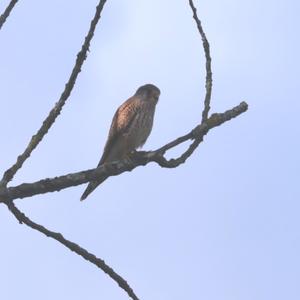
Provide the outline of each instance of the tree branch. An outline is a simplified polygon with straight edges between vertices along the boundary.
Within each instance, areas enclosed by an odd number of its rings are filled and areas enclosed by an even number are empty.
[[[0,17],[0,31],[2,27],[6,20],[10,14],[15,5],[18,1],[19,0],[12,0],[7,7],[3,13]]]
[[[44,179],[33,183],[24,183],[18,186],[8,188],[4,187],[0,188],[0,202],[6,202],[16,199],[30,197],[35,195],[58,191],[66,188],[83,184],[103,176],[116,176],[126,171],[130,171],[139,166],[143,166],[151,162],[155,162],[165,168],[174,168],[184,163],[197,147],[207,133],[212,129],[240,115],[248,109],[248,106],[244,101],[234,108],[223,113],[214,114],[205,122],[197,126],[190,132],[184,136],[180,137],[160,148],[154,151],[148,152],[138,152],[132,156],[130,160],[124,160],[103,165],[97,168],[48,179]],[[167,150],[168,150],[188,140],[194,140],[190,147],[179,158],[167,160],[164,156]]]
[[[206,93],[204,103],[204,109],[202,113],[202,121],[205,121],[208,117],[208,113],[210,109],[210,105],[212,89],[212,76],[211,63],[210,48],[209,43],[207,39],[200,20],[197,15],[197,10],[195,6],[194,5],[193,0],[189,0],[189,4],[191,8],[193,13],[193,17],[197,25],[197,27],[202,39],[204,51],[205,52],[206,64],[206,83],[205,85],[206,89]]]
[[[124,290],[125,290],[130,297],[135,300],[139,300],[135,294],[132,289],[124,279],[119,275],[110,267],[106,264],[104,260],[100,259],[77,244],[66,239],[65,239],[61,233],[55,232],[49,230],[43,226],[36,223],[32,221],[23,213],[15,206],[13,202],[9,202],[7,205],[9,209],[16,218],[21,224],[23,223],[35,230],[36,230],[53,239],[59,242],[65,246],[69,249],[95,265],[103,271],[109,276]]]
[[[80,73],[82,65],[86,58],[89,50],[90,43],[93,37],[95,30],[97,24],[101,16],[102,11],[106,0],[101,0],[96,8],[96,12],[94,17],[91,22],[89,30],[81,49],[77,55],[77,59],[65,88],[61,95],[59,100],[54,107],[50,112],[48,116],[44,121],[41,127],[35,135],[31,139],[28,145],[25,150],[17,159],[16,163],[10,168],[5,172],[0,184],[5,186],[8,182],[12,180],[17,171],[21,168],[26,159],[30,156],[32,152],[47,133],[50,128],[54,123],[56,119],[60,113],[66,101],[69,97],[74,86],[79,73]]]
[[[6,205],[20,223],[23,223],[30,227],[59,242],[85,259],[94,264],[106,273],[123,288],[132,299],[139,300],[126,281],[111,268],[101,259],[90,253],[80,246],[64,238],[60,233],[51,231],[44,227],[32,221],[14,205],[13,200],[50,192],[59,191],[66,188],[79,185],[96,179],[103,176],[113,176],[118,175],[126,171],[130,171],[139,166],[144,166],[153,161],[164,168],[174,168],[184,163],[193,153],[202,141],[204,137],[211,129],[220,125],[240,115],[248,109],[248,105],[244,101],[232,109],[225,112],[208,116],[210,105],[212,89],[212,78],[210,48],[208,41],[204,32],[193,1],[189,0],[189,4],[192,10],[194,19],[202,39],[206,62],[206,93],[204,101],[204,106],[201,123],[187,134],[176,139],[154,151],[146,152],[138,152],[132,155],[131,159],[111,163],[103,165],[98,168],[57,177],[38,181],[33,183],[24,183],[15,187],[11,187],[7,188],[7,183],[12,180],[14,176],[32,152],[42,140],[59,115],[63,107],[70,95],[86,58],[89,47],[106,0],[100,0],[96,10],[95,16],[91,22],[89,30],[81,49],[77,55],[77,58],[69,79],[61,95],[59,100],[49,114],[38,131],[32,138],[25,150],[17,159],[16,163],[4,173],[2,180],[0,182],[0,201]],[[192,141],[188,149],[177,158],[167,160],[164,155],[167,151],[188,140]],[[0,30],[17,1],[18,0],[12,0],[6,10],[0,17]]]

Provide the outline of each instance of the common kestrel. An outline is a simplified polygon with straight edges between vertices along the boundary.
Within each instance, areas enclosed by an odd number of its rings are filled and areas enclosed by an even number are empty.
[[[130,153],[144,144],[149,136],[152,129],[155,109],[161,91],[154,84],[147,84],[138,88],[135,94],[121,105],[117,110],[113,118],[108,137],[102,156],[98,165],[99,166],[106,163],[123,159]],[[108,177],[106,176],[90,182],[81,197],[81,201],[87,198],[88,195],[100,184]]]

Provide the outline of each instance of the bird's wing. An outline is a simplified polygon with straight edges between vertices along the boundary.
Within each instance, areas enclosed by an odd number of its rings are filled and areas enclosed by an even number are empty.
[[[126,101],[119,107],[114,116],[112,122],[109,132],[107,141],[104,150],[103,154],[100,161],[98,165],[99,166],[104,163],[108,155],[115,143],[118,138],[119,137],[127,132],[130,126],[136,117],[140,109],[139,100],[138,96],[133,96]]]

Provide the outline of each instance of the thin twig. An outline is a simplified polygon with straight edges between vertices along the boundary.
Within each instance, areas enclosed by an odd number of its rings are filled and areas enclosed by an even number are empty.
[[[15,5],[18,1],[19,0],[12,0],[7,7],[4,12],[0,17],[0,31],[2,27],[6,20],[10,14]]]
[[[208,114],[210,109],[210,105],[212,89],[212,76],[211,63],[210,48],[209,43],[207,39],[200,20],[197,15],[197,10],[195,6],[194,5],[193,0],[189,0],[189,4],[193,12],[193,17],[197,25],[197,27],[202,39],[204,51],[205,52],[206,64],[206,83],[205,85],[206,89],[206,93],[204,103],[204,109],[202,113],[202,121],[204,121],[208,118]]]
[[[110,267],[106,264],[104,260],[100,259],[77,244],[66,239],[65,239],[61,233],[55,232],[49,230],[43,226],[36,223],[31,220],[22,212],[15,206],[13,202],[5,203],[16,218],[21,224],[23,223],[35,230],[39,231],[48,237],[52,238],[59,242],[65,246],[69,249],[85,259],[95,265],[103,271],[109,276],[124,290],[125,290],[130,297],[135,300],[138,300],[138,298],[135,294],[132,289],[125,280],[119,275]]]
[[[242,102],[241,104],[232,109],[220,114],[214,114],[205,122],[197,126],[190,132],[182,137],[178,138],[164,146],[154,151],[148,152],[139,152],[132,156],[132,159],[128,160],[124,160],[108,164],[105,164],[95,169],[88,170],[48,179],[41,180],[33,183],[24,183],[16,187],[0,188],[0,202],[10,201],[16,199],[30,197],[34,195],[42,194],[61,190],[66,188],[80,185],[104,176],[116,176],[126,171],[130,171],[139,166],[143,166],[151,162],[157,162],[161,167],[168,168],[174,168],[184,163],[191,155],[208,132],[213,128],[219,126],[246,111],[248,107],[246,103]],[[188,140],[194,140],[190,147],[179,158],[167,160],[163,155],[166,151]]]
[[[50,128],[54,123],[57,117],[60,113],[66,101],[69,97],[74,86],[79,73],[80,73],[82,65],[86,58],[89,50],[90,43],[93,37],[95,30],[97,24],[101,16],[102,10],[106,1],[107,0],[101,0],[97,6],[95,15],[92,21],[91,20],[90,28],[81,49],[77,55],[77,59],[69,79],[61,96],[59,100],[54,107],[50,112],[48,116],[44,121],[41,127],[38,131],[32,138],[24,152],[18,157],[16,163],[10,168],[5,172],[0,185],[6,186],[8,182],[12,180],[17,171],[21,168],[26,159],[30,156],[32,152],[47,133]]]

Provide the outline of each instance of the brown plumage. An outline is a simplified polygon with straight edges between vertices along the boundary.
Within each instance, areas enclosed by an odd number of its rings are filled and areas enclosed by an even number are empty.
[[[142,146],[146,141],[152,129],[155,108],[161,91],[155,86],[151,84],[147,84],[140,87],[133,96],[123,103],[117,110],[113,118],[108,137],[103,154],[98,165],[99,166],[106,163],[123,159],[134,150]],[[82,195],[81,200],[86,199],[89,194],[100,184],[107,178],[106,176],[95,181],[91,181]]]

